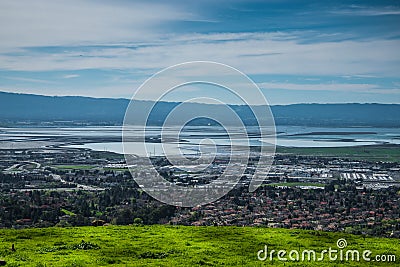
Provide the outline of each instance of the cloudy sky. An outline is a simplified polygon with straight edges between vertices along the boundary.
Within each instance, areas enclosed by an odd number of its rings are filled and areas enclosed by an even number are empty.
[[[0,91],[55,95],[77,95],[99,97],[130,98],[135,90],[154,73],[172,65],[192,60],[215,61],[230,65],[245,73],[257,83],[271,104],[308,103],[336,103],[349,102],[400,103],[400,1],[280,1],[276,0],[266,1],[231,0],[223,1],[208,0],[198,1],[87,1],[77,0],[63,1],[23,0],[11,1],[0,1]]]

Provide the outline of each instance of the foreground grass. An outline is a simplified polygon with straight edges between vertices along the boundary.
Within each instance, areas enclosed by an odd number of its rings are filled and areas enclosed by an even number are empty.
[[[305,249],[313,249],[319,252],[330,247],[337,250],[336,241],[340,238],[346,238],[348,245],[347,249],[371,250],[374,254],[395,254],[398,264],[400,260],[400,248],[398,239],[371,238],[339,233],[246,227],[201,227],[167,226],[117,226],[95,227],[54,228],[15,230],[6,229],[0,230],[0,258],[7,261],[7,266],[105,266],[109,265],[118,266],[255,266],[272,265],[269,260],[262,262],[257,259],[257,252],[267,244],[270,250],[287,250],[296,249],[301,251]],[[396,263],[358,262],[331,262],[327,256],[325,262],[290,262],[290,266],[356,266],[396,266]],[[273,265],[284,266],[284,262],[280,261],[275,257]],[[15,244],[16,252],[11,251],[11,244]]]
[[[277,153],[284,154],[290,154],[304,156],[315,156],[330,157],[345,158],[357,160],[364,160],[374,162],[378,161],[391,162],[400,162],[400,145],[374,145],[368,146],[346,147],[331,147],[323,148],[313,147],[307,148],[277,147]]]

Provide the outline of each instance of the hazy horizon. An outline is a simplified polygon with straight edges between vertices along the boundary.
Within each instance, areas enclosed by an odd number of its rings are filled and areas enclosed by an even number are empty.
[[[118,97],[98,97],[94,96],[78,95],[52,95],[48,94],[46,95],[42,94],[28,93],[23,93],[7,91],[0,91],[0,93],[7,93],[25,95],[41,96],[48,97],[80,97],[84,98],[103,99],[112,99],[116,100],[120,99],[127,100],[131,100],[130,98]],[[297,103],[293,103],[283,104],[277,103],[270,105],[273,106],[280,106],[299,105],[318,104],[322,105],[327,104],[368,104],[391,105],[400,105],[400,103],[390,103],[368,102],[318,102],[320,103],[315,102],[311,102],[307,103],[303,102],[299,102]],[[215,103],[193,102],[186,102],[189,103],[203,104],[212,105],[216,105]],[[178,101],[168,101],[164,100],[162,102],[173,103],[180,102]],[[142,101],[154,101],[150,99],[145,99],[143,100],[139,100]],[[230,104],[233,105],[242,105],[240,104]]]

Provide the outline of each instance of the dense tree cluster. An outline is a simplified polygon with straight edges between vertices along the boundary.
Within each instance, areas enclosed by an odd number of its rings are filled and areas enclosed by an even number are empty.
[[[78,190],[69,191],[61,190],[63,191],[34,190],[30,191],[4,190],[0,195],[0,227],[14,227],[18,228],[31,226],[42,227],[58,225],[63,226],[76,226],[91,225],[94,220],[102,220],[107,223],[122,225],[130,224],[134,223],[135,218],[140,219],[141,223],[148,224],[163,223],[167,223],[170,217],[174,215],[175,209],[174,207],[162,204],[152,199],[146,194],[140,191],[136,188],[131,188],[119,186],[115,186],[110,189],[94,192]],[[1,175],[2,182],[15,177]]]

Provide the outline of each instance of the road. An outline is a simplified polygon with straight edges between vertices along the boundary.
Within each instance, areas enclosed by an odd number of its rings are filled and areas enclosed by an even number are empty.
[[[96,187],[92,186],[84,185],[72,182],[64,181],[66,180],[62,179],[60,175],[55,174],[51,174],[51,175],[53,178],[53,179],[62,183],[72,185],[76,185],[76,188],[88,191],[102,191],[106,189],[104,188]]]

